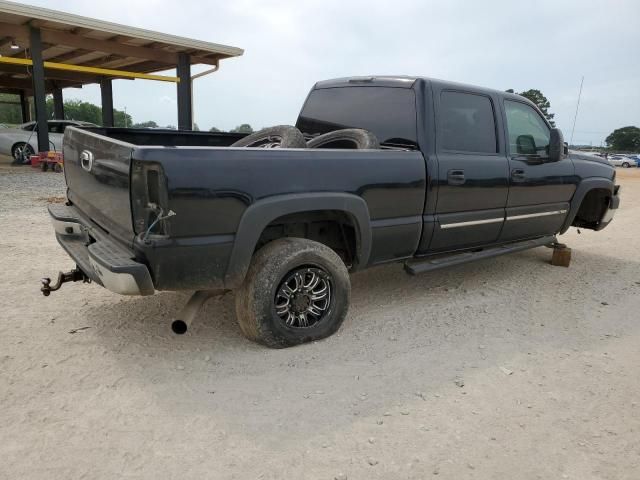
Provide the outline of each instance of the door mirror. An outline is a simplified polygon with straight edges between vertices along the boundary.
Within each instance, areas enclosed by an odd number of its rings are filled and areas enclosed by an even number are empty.
[[[556,128],[552,128],[550,131],[550,136],[548,156],[548,161],[553,162],[560,161],[564,156],[564,141],[562,133],[560,129]]]
[[[534,155],[537,153],[536,148],[534,137],[531,135],[526,134],[524,135],[519,135],[516,139],[516,143],[517,153],[521,155]]]

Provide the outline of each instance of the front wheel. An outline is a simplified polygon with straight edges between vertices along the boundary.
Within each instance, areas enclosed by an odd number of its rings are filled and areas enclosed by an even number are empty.
[[[328,337],[337,331],[346,316],[350,301],[350,283],[347,269],[340,257],[328,247],[318,242],[299,238],[282,238],[269,243],[255,254],[244,282],[236,294],[236,312],[239,325],[243,333],[247,338],[272,348],[282,348]]]
[[[22,142],[13,146],[12,150],[13,164],[23,164],[27,162],[30,158],[35,153],[32,146],[27,143]]]
[[[623,162],[622,165],[623,168],[629,168],[630,166],[631,165],[627,162]]]

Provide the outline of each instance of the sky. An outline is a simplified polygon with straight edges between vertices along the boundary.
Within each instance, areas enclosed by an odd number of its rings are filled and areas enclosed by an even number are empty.
[[[163,0],[56,1],[32,0],[25,3],[124,24],[244,48],[244,56],[221,61],[220,71],[194,81],[194,120],[202,130],[214,126],[225,131],[246,122],[257,128],[281,124],[294,124],[304,98],[317,80],[356,75],[409,75],[426,76],[504,90],[512,87],[517,93],[532,88],[541,90],[551,102],[551,111],[568,142],[571,135],[581,77],[585,76],[573,143],[599,146],[615,128],[640,124],[640,0],[495,1],[413,0],[376,1],[324,0],[233,0],[229,1]],[[131,114],[135,122],[153,120],[162,125],[176,125],[176,85],[162,82],[116,80],[114,84],[114,106]],[[94,85],[65,91],[65,98],[76,98],[100,104],[99,86]],[[197,65],[192,74],[207,68]]]

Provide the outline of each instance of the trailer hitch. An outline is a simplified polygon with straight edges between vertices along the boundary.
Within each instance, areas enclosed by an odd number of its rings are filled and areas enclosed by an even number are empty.
[[[84,283],[90,283],[91,279],[79,268],[77,267],[68,272],[59,272],[57,280],[55,284],[51,285],[51,278],[41,278],[41,291],[44,296],[49,296],[51,292],[60,289],[63,283],[81,281]]]

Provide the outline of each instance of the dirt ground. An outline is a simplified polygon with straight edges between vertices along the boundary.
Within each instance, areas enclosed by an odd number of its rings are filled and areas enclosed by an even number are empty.
[[[234,320],[233,294],[210,300],[189,334],[178,338],[170,332],[169,322],[187,299],[187,294],[161,293],[149,298],[124,298],[94,285],[67,285],[47,299],[39,294],[39,278],[73,266],[55,241],[45,206],[64,195],[63,175],[0,165],[0,407],[0,479],[335,479],[639,479],[640,468],[640,170],[618,171],[623,190],[622,206],[613,223],[602,232],[572,231],[561,238],[574,250],[571,268],[549,266],[550,250],[542,248],[409,278],[397,264],[353,275],[352,309],[338,334],[324,341],[286,350],[270,350],[244,340]]]

